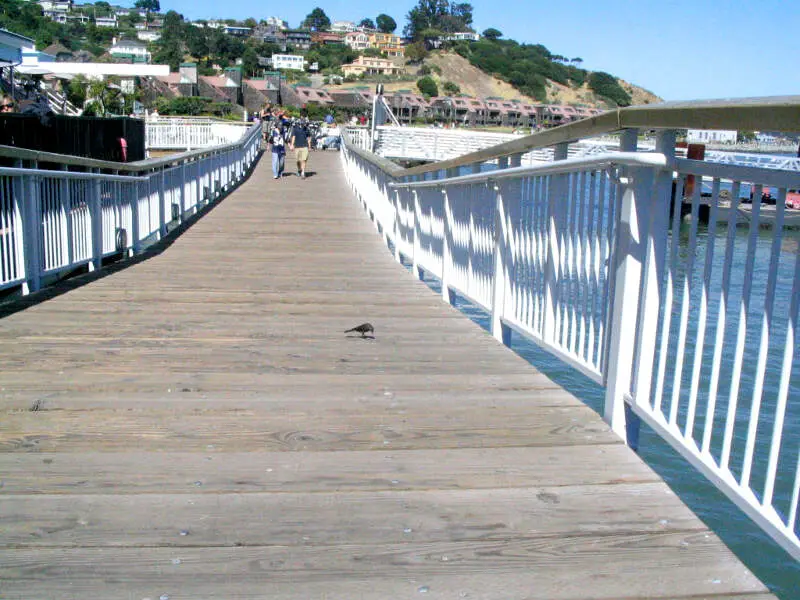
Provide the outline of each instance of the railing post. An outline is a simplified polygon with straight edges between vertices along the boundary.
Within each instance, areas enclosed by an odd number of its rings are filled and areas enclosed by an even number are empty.
[[[26,295],[39,290],[41,286],[42,262],[41,252],[42,244],[42,218],[39,188],[39,178],[34,176],[23,177],[23,190],[15,190],[15,211],[21,218],[17,223],[21,222],[24,272],[25,276],[22,285],[22,294]],[[36,168],[35,162],[32,168]]]
[[[159,235],[162,239],[167,233],[167,228],[166,209],[165,205],[166,199],[165,193],[166,189],[165,169],[162,165],[158,182],[159,213]]]
[[[89,271],[99,270],[102,266],[103,244],[103,240],[102,191],[102,182],[98,179],[90,181],[91,190],[90,197],[91,233],[93,255],[93,260],[89,264]],[[92,169],[96,173],[100,169]]]
[[[413,188],[414,206],[414,234],[412,260],[412,270],[415,276],[421,280],[424,279],[423,270],[419,267],[418,260],[420,252],[420,243],[419,239],[421,235],[420,220],[420,204],[417,190]]]
[[[554,344],[557,325],[556,320],[560,262],[561,258],[559,242],[559,230],[565,202],[566,180],[566,175],[552,175],[548,193],[548,221],[547,248],[544,279],[545,296],[543,322],[543,340],[549,344]],[[568,149],[568,143],[559,143],[554,148],[554,161],[567,159]]]
[[[182,162],[180,169],[181,176],[180,197],[180,221],[183,222],[187,211],[187,193],[186,189],[189,184],[187,180],[186,174],[187,170],[185,162]]]
[[[653,183],[653,169],[630,169],[619,181],[622,188],[622,200],[616,230],[616,241],[608,278],[613,281],[613,292],[610,296],[611,312],[606,380],[606,391],[604,417],[614,432],[635,448],[638,440],[638,420],[626,406],[625,396],[631,389],[635,345],[637,326],[642,268],[645,259],[648,233],[646,229],[650,217]],[[621,139],[621,151],[635,151],[637,130],[624,130]]]
[[[401,253],[399,247],[399,242],[401,233],[400,212],[400,198],[401,188],[394,188],[394,208],[395,212],[394,227],[394,258],[398,263],[402,263]]]
[[[651,391],[659,309],[663,304],[661,296],[663,292],[661,283],[664,279],[666,264],[667,231],[669,227],[670,206],[672,198],[672,171],[663,169],[656,176],[653,200],[649,202],[649,219],[647,225],[645,268],[643,275],[641,309],[635,356],[637,360],[633,390],[633,399],[636,404],[643,404],[647,402]],[[656,144],[656,152],[663,154],[669,161],[675,157],[675,130],[661,130],[658,134]]]
[[[450,274],[452,262],[453,235],[452,232],[452,208],[450,200],[450,192],[448,192],[447,187],[443,185],[442,190],[444,231],[443,232],[443,239],[441,292],[443,301],[455,306],[455,292],[450,287]],[[458,173],[458,169],[447,169],[444,177],[455,177]]]
[[[70,186],[69,180],[65,178],[59,182],[60,192],[60,198],[62,209],[64,215],[65,237],[65,254],[67,258],[67,263],[71,265],[74,261],[74,252],[73,225],[71,199]],[[61,171],[68,171],[68,165],[61,165]]]
[[[130,195],[132,218],[132,251],[134,255],[140,254],[141,250],[140,217],[139,212],[142,182],[134,182],[127,185],[131,191]]]
[[[495,205],[493,267],[491,317],[491,334],[499,341],[506,345],[510,345],[511,337],[511,329],[502,323],[503,311],[505,300],[505,291],[507,279],[507,247],[508,237],[505,201],[500,186],[496,182],[489,180],[496,194]],[[507,164],[507,159],[501,159],[501,168],[505,168]]]

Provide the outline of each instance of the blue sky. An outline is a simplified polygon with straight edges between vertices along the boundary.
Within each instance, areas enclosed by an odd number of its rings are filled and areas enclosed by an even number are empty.
[[[647,89],[667,100],[687,100],[800,94],[800,70],[797,66],[800,24],[800,6],[793,0],[575,0],[571,1],[513,0],[495,1],[473,0],[474,28],[480,32],[490,27],[497,28],[508,38],[523,42],[544,44],[552,53],[583,58],[583,68],[606,71]],[[364,0],[304,0],[281,3],[258,3],[246,0],[219,2],[208,0],[162,0],[162,11],[176,10],[188,18],[236,18],[280,16],[295,27],[315,7],[320,6],[332,20],[359,20],[386,12],[398,22],[398,33],[405,26],[408,11],[417,4],[416,0],[401,0],[390,3],[377,3]]]

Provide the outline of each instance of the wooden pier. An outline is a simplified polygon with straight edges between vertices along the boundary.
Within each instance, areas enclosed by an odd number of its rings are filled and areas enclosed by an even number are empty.
[[[337,152],[316,152],[310,158],[311,177],[272,180],[267,155],[248,182],[181,235],[135,263],[79,286],[70,281],[46,293],[47,300],[13,306],[0,321],[0,597],[7,599],[59,598],[202,599],[500,599],[771,598],[765,588],[641,460],[615,437],[596,414],[447,304],[393,260],[345,183]],[[376,326],[374,340],[342,332],[366,320]]]

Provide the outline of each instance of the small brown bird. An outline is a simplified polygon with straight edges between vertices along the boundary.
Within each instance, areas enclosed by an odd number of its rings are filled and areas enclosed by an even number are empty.
[[[366,337],[366,333],[372,333],[374,336],[374,327],[369,323],[364,323],[360,325],[351,329],[345,331],[344,333],[356,332],[361,333],[361,337]]]

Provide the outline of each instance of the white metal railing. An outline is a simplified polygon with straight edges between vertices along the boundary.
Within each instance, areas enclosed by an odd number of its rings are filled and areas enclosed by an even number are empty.
[[[260,126],[252,126],[238,143],[177,155],[168,159],[118,164],[5,148],[3,155],[24,157],[16,161],[19,166],[0,168],[0,289],[20,286],[24,294],[37,290],[51,278],[85,265],[91,270],[101,268],[104,257],[138,253],[145,245],[166,235],[169,229],[221,197],[246,175],[259,153]],[[37,168],[33,155],[50,165],[64,161],[60,170]]]
[[[788,190],[800,188],[800,173],[675,158],[675,130],[660,130],[655,151],[636,152],[636,130],[623,130],[618,152],[570,159],[567,142],[556,143],[551,150],[554,162],[521,167],[524,145],[505,156],[488,151],[468,162],[403,170],[358,149],[345,134],[342,157],[350,183],[398,259],[407,258],[416,273],[428,272],[441,280],[443,298],[452,303],[457,292],[491,313],[491,333],[507,344],[513,331],[535,342],[606,388],[605,417],[619,435],[635,443],[637,416],[649,424],[783,546],[800,559],[797,516],[800,491],[800,364],[797,340],[800,296],[800,238],[789,226],[800,227],[800,212],[786,208]],[[500,169],[488,170],[482,159],[498,160]],[[701,181],[711,182],[707,197]]]
[[[376,127],[374,142],[365,130],[353,127],[347,128],[351,138],[356,145],[386,158],[421,161],[443,161],[452,159],[505,142],[520,139],[521,135],[495,133],[476,130],[386,126]],[[757,166],[774,169],[800,171],[800,157],[763,153],[748,153],[731,148],[727,149],[706,149],[704,161],[749,166]],[[601,136],[596,138],[578,141],[569,145],[568,157],[588,156],[618,151],[619,137]],[[532,148],[521,156],[521,165],[553,161],[553,147]],[[654,140],[644,140],[638,145],[641,151],[654,150]],[[678,149],[678,155],[685,155],[686,149]]]
[[[210,147],[233,143],[239,140],[248,128],[248,124],[243,122],[228,122],[205,118],[167,117],[147,118],[145,125],[145,145],[148,150],[194,149]]]

